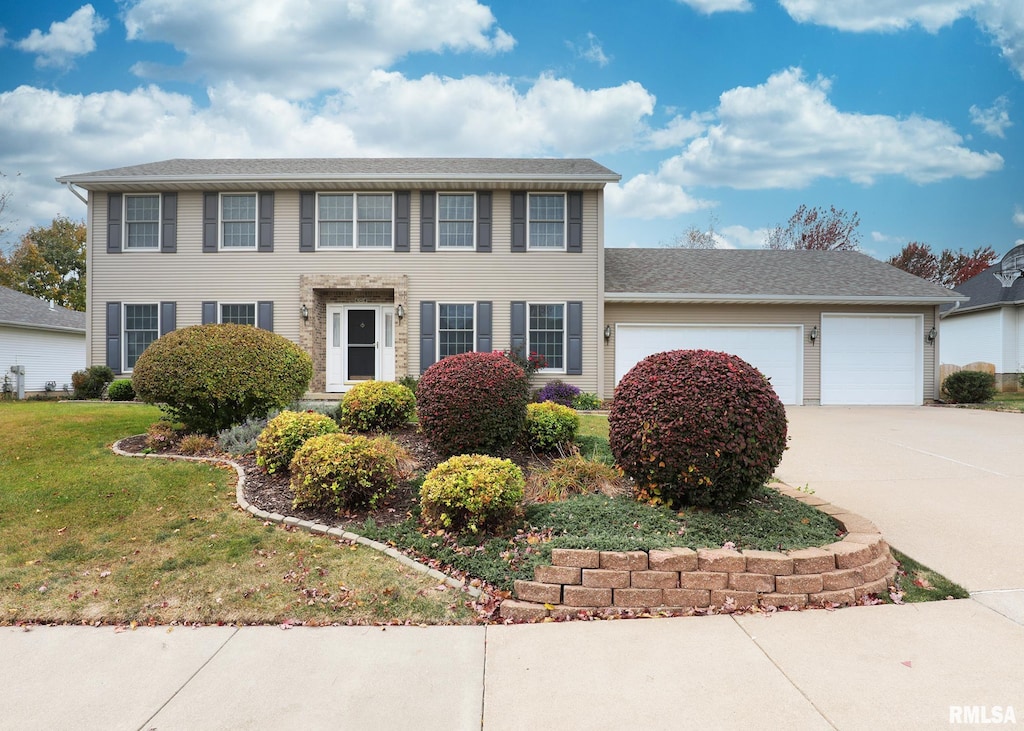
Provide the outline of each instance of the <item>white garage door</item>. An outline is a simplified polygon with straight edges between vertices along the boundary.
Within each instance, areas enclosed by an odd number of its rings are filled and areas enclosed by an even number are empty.
[[[822,314],[821,341],[821,404],[841,404],[916,405],[922,403],[923,383],[923,318],[918,315],[901,316],[837,315]]]
[[[769,378],[783,404],[801,404],[803,378],[802,325],[759,326],[663,325],[618,324],[616,328],[615,363],[616,384],[638,362],[650,354],[676,349],[702,349],[720,351],[735,354],[757,368]]]

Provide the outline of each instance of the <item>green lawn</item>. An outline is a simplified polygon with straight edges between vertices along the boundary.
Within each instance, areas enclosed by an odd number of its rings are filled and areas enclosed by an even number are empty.
[[[186,623],[385,622],[398,619],[432,623],[469,621],[472,616],[461,593],[447,589],[375,551],[261,523],[235,508],[233,471],[202,464],[118,457],[108,447],[120,437],[143,432],[161,413],[155,408],[132,404],[32,402],[0,403],[0,559],[0,624],[20,622]]]

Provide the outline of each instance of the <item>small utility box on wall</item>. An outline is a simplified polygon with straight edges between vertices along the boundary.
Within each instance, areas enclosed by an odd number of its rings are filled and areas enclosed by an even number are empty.
[[[24,390],[25,386],[25,369],[24,365],[14,365],[9,368],[12,375],[12,390],[16,399],[21,400],[25,398]]]

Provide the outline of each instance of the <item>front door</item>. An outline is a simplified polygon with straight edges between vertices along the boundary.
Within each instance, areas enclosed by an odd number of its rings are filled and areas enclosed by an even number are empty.
[[[339,392],[346,390],[356,383],[368,380],[394,380],[394,334],[393,330],[394,314],[392,307],[376,305],[349,305],[333,304],[327,306],[326,359],[326,391]]]

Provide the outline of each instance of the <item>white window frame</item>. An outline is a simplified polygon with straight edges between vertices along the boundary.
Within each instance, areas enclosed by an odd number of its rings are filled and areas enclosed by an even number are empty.
[[[476,191],[439,191],[436,195],[436,212],[435,231],[436,249],[440,251],[476,251],[477,245],[477,228],[478,206]],[[472,198],[472,209],[471,230],[472,246],[447,246],[442,243],[441,225],[443,221],[441,217],[441,196],[464,196]],[[444,222],[464,222],[464,219],[449,219]]]
[[[527,250],[538,251],[550,251],[554,252],[567,250],[568,226],[568,199],[566,193],[550,192],[528,192],[526,204],[526,222]],[[535,221],[531,216],[531,199],[536,196],[555,197],[561,197],[563,202],[562,208],[563,212],[562,217],[562,247],[541,246],[533,244],[532,237],[532,229],[531,224]]]
[[[138,193],[136,194],[124,194],[122,202],[122,220],[123,224],[122,239],[122,252],[160,252],[162,245],[162,238],[163,196],[159,193]],[[157,218],[155,222],[157,226],[157,245],[142,247],[129,245],[129,230],[132,222],[128,222],[128,198],[157,197]]]
[[[435,362],[449,356],[441,356],[441,306],[467,306],[471,307],[473,324],[472,335],[469,352],[475,352],[477,340],[478,316],[476,302],[460,302],[440,302],[436,303],[435,321],[436,323],[436,335]]]
[[[258,326],[258,304],[253,301],[227,301],[225,302],[217,302],[217,320],[218,324],[223,324],[223,308],[226,306],[252,306],[253,318],[252,326]]]
[[[219,193],[218,204],[218,247],[220,251],[254,251],[258,249],[259,243],[259,194],[255,191],[229,191]],[[242,246],[225,246],[224,241],[224,226],[226,222],[224,218],[224,196],[252,196],[254,200],[254,218],[252,219],[254,227],[254,237],[252,245]]]
[[[156,337],[153,342],[160,337],[161,315],[161,307],[159,302],[131,302],[127,303],[122,303],[121,314],[121,353],[123,360],[122,373],[131,373],[134,369],[134,363],[130,368],[128,364],[127,311],[127,307],[150,306],[155,307],[157,315],[156,328]]]
[[[549,306],[556,305],[562,307],[562,366],[558,368],[549,368],[538,369],[539,373],[566,374],[567,344],[567,301],[527,301],[526,306],[526,352],[527,358],[531,352],[540,352],[533,345],[531,336],[532,332],[531,323],[531,307],[536,306]]]
[[[334,251],[393,251],[395,240],[395,202],[394,191],[318,191],[316,195],[316,206],[314,223],[315,229],[315,250]],[[359,232],[358,199],[360,195],[367,196],[391,196],[390,238],[389,246],[359,246]],[[322,245],[320,239],[320,200],[321,196],[352,196],[352,246],[340,246]],[[385,219],[368,219],[374,221]]]

